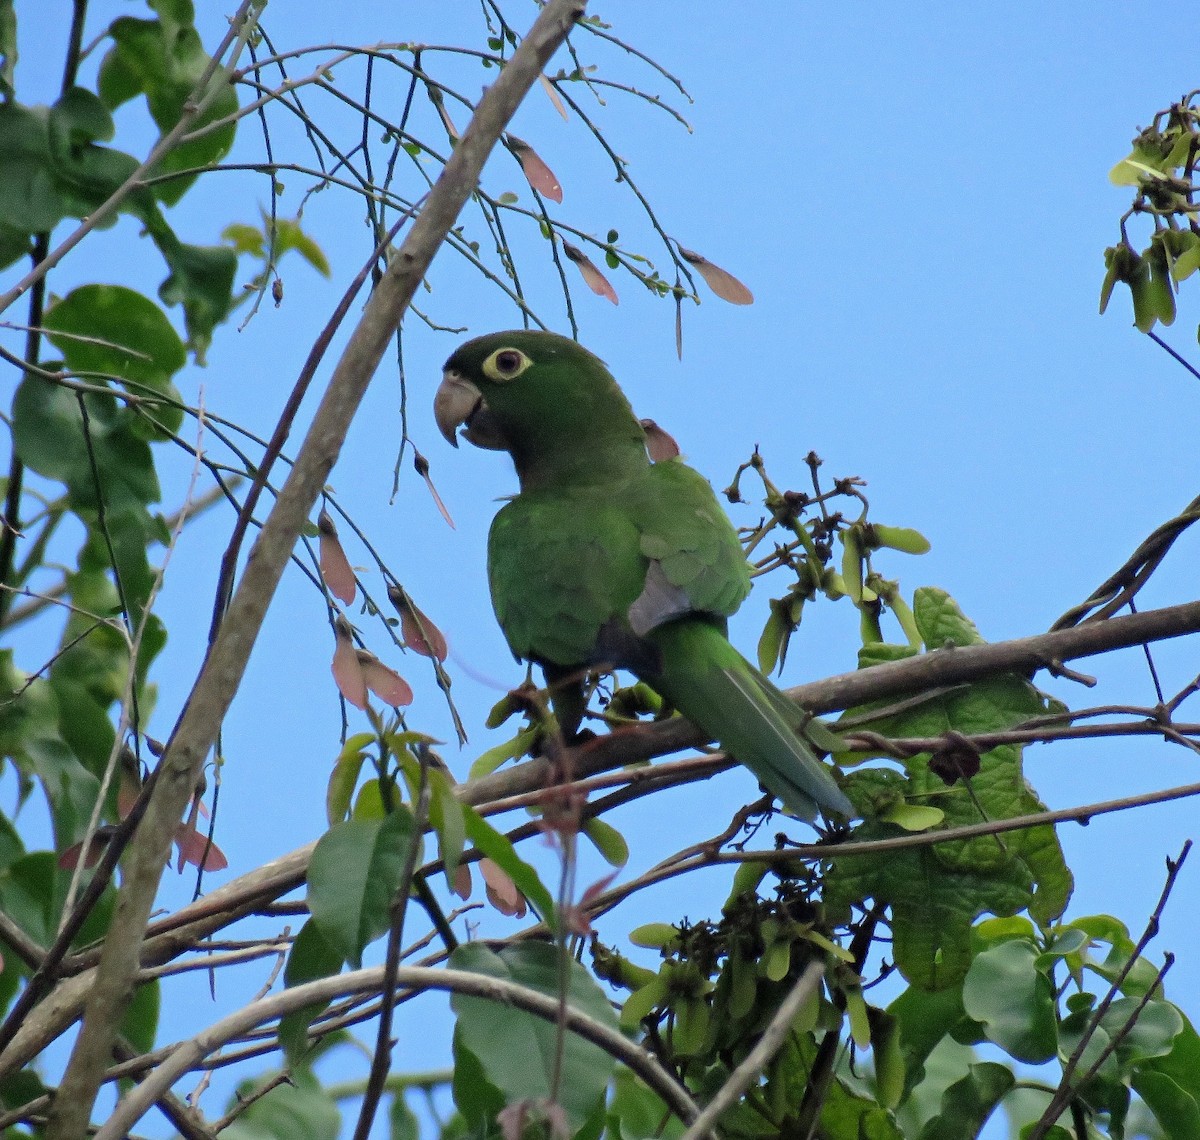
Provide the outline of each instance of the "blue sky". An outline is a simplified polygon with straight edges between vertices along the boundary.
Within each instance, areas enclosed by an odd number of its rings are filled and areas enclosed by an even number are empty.
[[[756,304],[738,309],[709,296],[686,311],[684,360],[675,359],[672,308],[620,273],[609,273],[622,301],[615,307],[572,282],[581,340],[606,360],[639,411],[669,428],[692,463],[721,488],[757,443],[778,483],[805,486],[804,454],[815,449],[829,474],[864,477],[875,521],[918,527],[933,543],[931,554],[887,563],[907,592],[924,583],[948,588],[990,641],[1040,632],[1111,573],[1146,534],[1195,495],[1197,382],[1132,327],[1128,298],[1119,291],[1107,316],[1096,314],[1103,255],[1130,197],[1106,178],[1139,126],[1198,81],[1192,45],[1131,5],[738,6],[701,1],[686,6],[615,3],[592,9],[685,82],[692,106],[637,62],[579,36],[581,55],[611,77],[663,95],[688,117],[694,134],[640,101],[615,92],[603,107],[580,93],[670,235],[736,274],[755,292]],[[461,338],[408,321],[405,331],[409,423],[458,528],[448,530],[409,468],[389,504],[398,426],[396,370],[384,363],[331,482],[339,498],[452,644],[453,691],[473,739],[444,753],[459,776],[495,738],[481,728],[484,711],[523,673],[509,658],[485,593],[484,542],[495,499],[516,489],[505,457],[443,444],[428,411],[442,362]],[[319,835],[340,714],[327,666],[332,647],[320,597],[294,572],[284,583],[227,726],[218,838],[236,874]],[[285,262],[285,303],[215,342],[206,368],[184,374],[181,389],[213,410],[267,430],[312,341],[369,248],[359,203],[330,190],[308,201],[304,222],[334,263],[332,280]],[[1060,835],[1079,882],[1070,915],[1114,912],[1138,932],[1160,891],[1164,862],[1193,830],[1187,802],[1065,827]],[[558,173],[565,199],[551,214],[667,264],[653,234],[593,140],[535,90],[513,126]],[[1051,808],[1194,781],[1197,764],[1182,751],[1147,742],[1029,749],[1026,774]],[[279,46],[388,40],[477,43],[483,38],[476,4],[269,7],[265,24]],[[152,729],[167,732],[201,657],[216,566],[229,518],[216,512],[183,537],[161,599],[172,638],[157,670],[161,698]],[[667,821],[659,804],[619,816],[639,867],[718,829],[754,789],[742,771],[676,795]],[[519,323],[514,307],[443,252],[420,304],[433,320],[479,333]],[[795,641],[784,680],[792,683],[854,667],[857,618],[848,605],[815,607]],[[224,174],[198,203],[176,211],[190,240],[214,242],[229,221],[254,221],[266,201],[263,180]],[[1166,988],[1194,1015],[1200,964],[1192,955],[1198,880],[1185,871],[1154,949],[1182,952]],[[1081,666],[1100,678],[1097,690],[1052,685],[1071,704],[1154,701],[1144,664],[1133,652]],[[160,273],[116,258],[128,233],[118,229],[65,265],[53,288],[96,280],[155,287]],[[644,917],[703,917],[719,908],[727,877],[716,875],[645,899]],[[555,275],[540,258],[544,243],[519,236],[530,302],[553,328],[568,332]],[[1142,608],[1193,598],[1195,539],[1183,539],[1142,599]],[[420,659],[389,654],[418,689],[409,724],[451,740],[448,717]],[[28,81],[67,23],[18,11],[24,41],[18,82]],[[1154,651],[1168,691],[1198,672],[1189,642]],[[1194,360],[1199,307],[1190,281],[1168,340]],[[530,198],[517,166],[501,154],[487,168],[484,187]],[[733,630],[748,653],[766,616],[767,592],[755,592]],[[447,61],[447,72],[473,96],[489,75],[475,64]],[[353,141],[354,122],[314,96],[312,108]],[[171,456],[166,506],[183,494],[189,467]],[[294,210],[309,180],[287,175],[280,213]],[[237,158],[254,160],[260,145],[246,123]],[[418,112],[434,143],[445,142],[426,103]],[[613,937],[639,919],[620,911],[603,933]],[[532,4],[506,6],[516,26],[532,19]],[[277,127],[276,147],[296,146],[296,132]],[[396,93],[381,88],[379,110],[399,108]],[[345,67],[337,77],[350,90],[360,81]],[[426,1065],[402,1044],[399,1062]],[[467,229],[488,245],[474,215]]]

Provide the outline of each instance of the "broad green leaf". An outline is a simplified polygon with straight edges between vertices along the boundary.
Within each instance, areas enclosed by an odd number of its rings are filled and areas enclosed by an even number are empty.
[[[122,17],[114,21],[108,32],[114,44],[101,64],[98,86],[101,98],[112,108],[144,92],[152,118],[164,134],[177,124],[187,105],[204,98],[215,89],[219,92],[207,110],[188,125],[191,132],[226,118],[237,110],[237,98],[218,68],[206,91],[197,87],[210,60],[191,21],[168,19],[160,7],[161,21]],[[175,146],[158,165],[159,175],[205,167],[225,157],[233,143],[237,124],[230,122],[196,139]],[[195,180],[195,173],[155,184],[154,193],[168,205],[175,205]]]
[[[895,852],[884,859],[857,858],[845,847],[827,862],[825,903],[833,915],[844,915],[855,901],[869,896],[892,906],[895,961],[906,978],[927,990],[956,984],[970,963],[970,926],[981,913],[1009,916],[1026,909],[1040,923],[1058,917],[1070,896],[1072,882],[1053,828],[1045,826],[1006,834],[944,843],[920,850]],[[859,802],[877,801],[884,812],[902,795],[910,802],[944,811],[944,828],[1019,816],[1043,809],[1024,779],[1019,748],[1003,746],[984,753],[968,790],[961,780],[949,788],[929,767],[928,753],[904,761],[906,779],[872,769],[854,774]],[[937,737],[953,731],[970,734],[1001,730],[1049,710],[1048,699],[1023,677],[1003,674],[864,723],[869,707],[848,710],[862,725],[887,737]],[[927,647],[978,644],[980,634],[944,590],[917,589],[913,611]],[[899,828],[876,817],[859,826],[855,839],[883,838],[901,833]],[[911,655],[906,647],[882,647],[881,652],[861,655],[859,665]]]
[[[907,1073],[906,1092],[923,1080],[925,1061],[948,1035],[951,1029],[965,1017],[962,1005],[961,988],[948,988],[934,992],[925,992],[909,986],[886,1010],[896,1020]]]
[[[1133,1088],[1143,1097],[1172,1140],[1181,1140],[1200,1135],[1200,1037],[1188,1019],[1180,1013],[1183,1027],[1174,1039],[1170,1052],[1164,1056],[1155,1057],[1138,1066],[1132,1077]]]
[[[159,289],[159,297],[168,305],[182,304],[188,335],[188,347],[195,353],[197,362],[202,364],[216,326],[226,319],[233,306],[233,287],[237,266],[237,255],[227,246],[202,247],[182,243],[164,225],[152,227],[150,231],[170,269],[170,273]]]
[[[932,650],[948,644],[959,646],[982,644],[984,640],[973,622],[964,615],[950,595],[943,590],[932,587],[922,587],[914,591],[913,610],[919,631],[927,648]]]
[[[505,1096],[489,1079],[483,1062],[468,1048],[461,1025],[456,1025],[453,1037],[453,1073],[452,1090],[455,1105],[463,1118],[471,1127],[471,1135],[483,1137],[498,1135],[494,1119],[505,1106]]]
[[[977,1136],[1004,1096],[1015,1085],[1015,1078],[1009,1068],[990,1062],[982,1062],[970,1066],[967,1076],[951,1085],[943,1094],[940,1114],[927,1122],[920,1134],[920,1140],[968,1140]]]
[[[341,1115],[335,1103],[322,1088],[309,1080],[291,1082],[278,1085],[256,1100],[220,1134],[224,1140],[338,1140],[341,1128]],[[246,1082],[240,1087],[231,1107],[254,1096],[255,1086]]]
[[[27,374],[18,388],[14,403],[14,437],[21,460],[40,474],[67,484],[74,506],[93,507],[97,500],[97,489],[90,462],[80,401],[88,412],[87,430],[108,509],[157,502],[159,487],[149,446],[131,428],[131,414],[119,407],[111,397],[90,393],[81,397],[38,376]]]
[[[1151,1059],[1165,1057],[1172,1053],[1176,1038],[1184,1031],[1185,1023],[1181,1012],[1171,1002],[1156,1000],[1144,1002],[1142,998],[1123,997],[1114,1001],[1105,1012],[1102,1023],[1113,1038],[1119,1038],[1115,1053],[1124,1070]]]
[[[419,1122],[415,1114],[408,1104],[404,1092],[397,1092],[392,1098],[388,1113],[389,1127],[389,1140],[420,1140],[420,1127]]]
[[[0,222],[14,231],[29,234],[50,231],[65,217],[87,217],[115,191],[139,165],[131,155],[78,140],[92,132],[104,133],[104,125],[93,104],[86,107],[87,93],[69,92],[56,108],[26,107],[12,101],[0,103]]]
[[[134,991],[133,997],[121,1021],[121,1034],[137,1051],[144,1053],[153,1050],[158,1023],[161,995],[158,979],[154,979],[138,986]]]
[[[343,963],[343,955],[327,941],[316,922],[311,917],[302,926],[290,950],[284,973],[285,986],[292,987],[339,973]],[[302,1063],[307,1046],[307,1030],[312,1021],[328,1003],[313,1003],[284,1016],[280,1021],[279,1038],[289,1064],[295,1066]]]
[[[94,383],[105,377],[117,377],[133,395],[161,395],[175,401],[179,398],[169,378],[186,363],[186,348],[160,308],[142,295],[123,286],[93,284],[77,288],[49,309],[44,320],[51,341],[61,352],[71,371],[98,376]],[[150,406],[151,415],[169,431],[176,431],[182,421],[182,409],[164,404]]]
[[[1168,1140],[1191,1140],[1200,1135],[1200,1100],[1197,1096],[1193,1071],[1192,1077],[1185,1082],[1154,1069],[1143,1069],[1133,1076],[1132,1087],[1147,1105],[1162,1128]]]
[[[454,993],[450,1001],[457,1018],[456,1031],[464,1045],[479,1059],[489,1081],[502,1092],[508,1103],[549,1098],[554,1091],[551,1086],[560,1029],[555,1024],[511,1006]],[[585,969],[554,944],[527,942],[496,953],[479,943],[460,945],[450,956],[451,967],[503,979],[556,998],[565,978],[567,1005],[614,1029],[618,1023],[607,998]],[[616,1064],[605,1051],[570,1032],[562,1044],[562,1074],[557,1097],[575,1131],[595,1112]]]
[[[685,1130],[685,1126],[670,1110],[663,1100],[624,1066],[619,1066],[614,1077],[608,1111],[610,1135],[626,1140],[676,1140]]]
[[[1053,985],[1048,976],[1037,967],[1038,952],[1032,943],[1013,938],[975,956],[963,984],[963,1005],[967,1015],[984,1026],[987,1037],[1015,1059],[1036,1064],[1046,1061],[1055,1055],[1057,1044],[1057,1015]]]
[[[312,917],[328,944],[357,969],[361,964],[362,950],[390,928],[390,903],[399,883],[410,844],[416,841],[411,814],[405,809],[400,809],[379,820],[351,820],[334,825],[317,843],[308,870],[308,902]]]

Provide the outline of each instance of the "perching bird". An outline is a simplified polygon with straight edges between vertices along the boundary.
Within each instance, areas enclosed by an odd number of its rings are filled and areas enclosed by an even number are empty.
[[[735,531],[704,477],[676,458],[650,463],[643,429],[618,385],[599,359],[570,339],[540,331],[508,331],[471,339],[449,358],[435,400],[435,417],[442,434],[457,447],[457,428],[476,446],[510,452],[520,480],[520,492],[497,513],[489,535],[488,572],[494,609],[513,654],[543,666],[564,731],[574,732],[583,713],[581,677],[591,667],[627,668],[746,767],[795,814],[812,819],[817,807],[853,818],[853,806],[798,732],[803,712],[729,644],[725,622],[750,590],[749,570]]]

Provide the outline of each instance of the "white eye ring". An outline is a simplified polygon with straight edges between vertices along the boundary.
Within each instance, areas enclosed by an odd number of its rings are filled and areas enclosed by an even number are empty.
[[[497,350],[487,358],[482,367],[483,374],[495,382],[508,382],[520,376],[533,362],[517,348],[507,347]]]

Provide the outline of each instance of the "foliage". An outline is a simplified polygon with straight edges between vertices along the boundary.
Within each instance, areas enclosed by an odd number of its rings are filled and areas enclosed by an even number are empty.
[[[1195,743],[1171,718],[1189,689],[1149,710],[1066,709],[1031,679],[1075,656],[1148,641],[1111,620],[1112,642],[1082,650],[1069,638],[1086,615],[1105,620],[1134,597],[1198,509],[1165,524],[1096,594],[1025,652],[987,642],[946,591],[884,577],[929,544],[914,529],[875,522],[859,479],[822,480],[818,456],[803,461],[812,492],[786,488],[756,450],[727,487],[753,571],[774,594],[756,652],[764,672],[782,665],[803,618],[819,605],[847,621],[860,669],[834,696],[814,684],[806,736],[833,760],[859,819],[823,825],[816,843],[760,841],[768,803],[742,808],[725,830],[615,888],[609,877],[578,889],[580,835],[618,869],[639,850],[602,812],[720,767],[711,755],[645,770],[633,764],[698,743],[646,685],[595,676],[589,716],[605,737],[564,742],[533,682],[504,696],[488,725],[519,718],[513,737],[478,756],[467,784],[455,785],[429,734],[409,725],[412,686],[387,660],[408,649],[451,704],[447,641],[327,490],[294,560],[328,610],[334,685],[356,713],[315,750],[335,757],[326,790],[327,829],[314,846],[252,871],[146,928],[141,962],[95,1066],[129,1093],[137,1080],[183,1135],[336,1137],[351,1105],[365,1134],[386,1091],[393,1136],[416,1136],[415,1090],[429,1097],[423,1125],[445,1136],[679,1136],[707,1105],[722,1137],[972,1138],[1003,1110],[1031,1137],[1200,1136],[1200,1040],[1146,952],[1180,863],[1139,940],[1112,916],[1067,917],[1073,882],[1048,813],[1023,774],[1023,745],[1101,732]],[[87,996],[114,977],[95,949],[129,934],[112,916],[146,885],[130,869],[162,789],[182,780],[189,807],[171,819],[178,858],[202,871],[225,865],[206,807],[208,750],[181,774],[169,764],[183,748],[145,735],[166,628],[154,609],[167,553],[196,514],[225,499],[236,517],[218,567],[210,658],[233,592],[243,537],[278,491],[271,474],[312,371],[300,378],[274,443],[185,400],[180,384],[241,312],[284,299],[280,260],[290,251],[322,277],[334,270],[303,221],[311,195],[333,189],[358,195],[371,249],[362,278],[392,272],[398,236],[455,152],[476,103],[451,84],[461,58],[495,75],[513,64],[528,43],[488,0],[481,46],[401,43],[358,49],[277,49],[247,3],[223,43],[204,46],[189,0],[152,0],[148,17],[122,16],[102,31],[91,87],[81,80],[82,26],[71,30],[62,92],[51,107],[21,103],[14,6],[0,2],[0,264],[9,274],[5,305],[26,304],[24,351],[1,350],[14,379],[0,549],[0,627],[14,642],[0,652],[0,741],[22,805],[36,794],[46,801],[49,835],[15,812],[0,814],[0,1114],[7,1135],[74,1136],[67,1112],[91,1113],[94,1095],[50,1097],[78,1074],[43,1055],[70,1041]],[[470,213],[444,235],[445,246],[507,298],[527,324],[542,324],[524,284],[539,273],[557,280],[572,331],[578,283],[613,304],[629,281],[672,304],[681,345],[683,301],[753,302],[740,280],[671,236],[579,95],[620,91],[683,121],[662,94],[598,73],[587,52],[632,53],[597,16],[586,16],[542,90],[637,202],[658,263],[615,229],[565,221],[563,183],[531,142],[503,133],[499,144],[525,183],[520,194],[475,189]],[[1140,330],[1174,319],[1176,287],[1200,266],[1193,184],[1200,124],[1191,95],[1159,116],[1112,175],[1138,195],[1107,258],[1102,309],[1119,281],[1129,285]],[[239,1092],[220,1121],[187,1110],[169,1091],[180,1049],[158,1053],[160,1009],[180,999],[153,968],[227,970],[271,956],[284,982],[205,1035],[185,1068],[238,1066]],[[721,915],[706,919],[668,914],[613,946],[599,941],[591,922],[650,884],[729,862],[736,869]],[[261,114],[266,143],[250,165],[268,188],[268,209],[231,198],[219,246],[191,243],[175,211],[233,168],[247,119]],[[432,1074],[388,1073],[393,1020],[413,996],[451,989],[452,1069]],[[52,294],[58,264],[97,229],[128,224],[121,249],[161,283],[148,297],[134,272]],[[325,1084],[315,1064],[367,1020],[377,1025],[372,1077],[351,1087]],[[212,485],[168,519],[160,513],[164,469],[177,451]],[[505,936],[460,943],[455,925],[480,882]],[[298,118],[317,160],[275,153],[272,131],[283,116]],[[357,136],[326,131],[307,98],[322,95],[350,107]],[[387,600],[369,595],[337,524],[382,573]],[[303,917],[298,932],[245,925],[262,908]],[[400,446],[445,513],[400,409]],[[1125,233],[1130,216],[1152,216],[1155,233],[1139,253]],[[293,217],[279,214],[286,175],[308,187]],[[669,434],[644,420],[655,459],[679,453]],[[401,95],[385,118],[373,85],[385,71]],[[684,96],[678,80],[637,52],[652,82]],[[438,326],[456,314],[412,308],[410,318]],[[148,143],[118,108],[148,113]],[[279,1047],[285,1068],[263,1071],[255,1058]],[[337,328],[336,319],[317,339],[313,369]],[[280,901],[303,883],[304,902]]]

